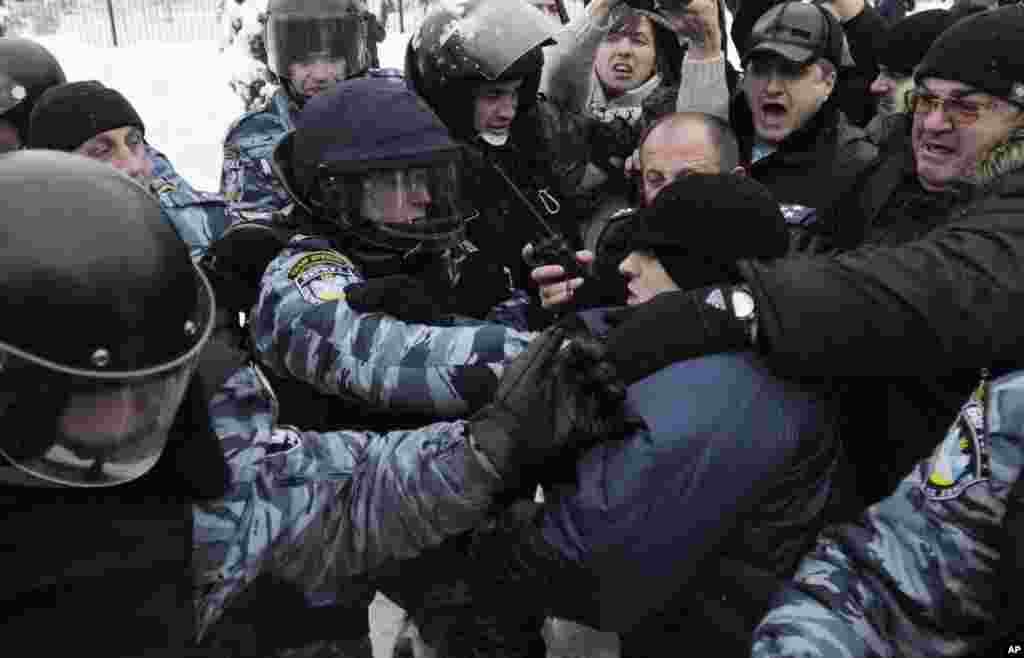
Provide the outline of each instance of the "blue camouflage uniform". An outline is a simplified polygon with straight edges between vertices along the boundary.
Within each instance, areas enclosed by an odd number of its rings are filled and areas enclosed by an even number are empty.
[[[251,208],[280,210],[292,202],[282,184],[275,177],[271,168],[273,149],[281,138],[294,127],[293,120],[299,111],[283,88],[279,88],[264,108],[245,114],[232,124],[225,138],[220,192],[231,203],[242,203]]]
[[[932,457],[921,461],[891,496],[870,507],[857,522],[830,527],[822,533],[814,550],[803,559],[792,582],[777,596],[773,606],[755,632],[752,656],[758,658],[781,656],[876,657],[915,656],[950,657],[972,655],[1011,629],[999,625],[1019,621],[1019,615],[1001,616],[1001,588],[996,575],[1007,498],[1024,465],[1024,371],[1017,371],[976,388]]]
[[[345,302],[344,288],[365,278],[354,262],[331,248],[329,242],[298,235],[268,266],[262,280],[259,297],[251,315],[252,343],[261,362],[277,374],[308,383],[321,392],[342,397],[360,408],[441,418],[460,418],[491,398],[495,384],[507,363],[524,351],[534,335],[492,322],[466,320],[447,326],[406,323],[383,313],[359,313]]]
[[[153,166],[151,189],[158,199],[163,213],[189,248],[193,260],[198,261],[206,252],[213,241],[220,237],[232,222],[234,216],[223,196],[196,190],[177,173],[167,158],[160,152],[147,144],[146,153]]]
[[[193,563],[196,629],[201,638],[231,602],[257,576],[267,571],[299,587],[310,598],[327,594],[343,594],[348,580],[393,558],[409,558],[446,537],[467,530],[484,516],[501,481],[489,462],[469,444],[465,421],[441,422],[415,430],[380,433],[348,431],[312,432],[277,424],[279,405],[268,383],[256,366],[246,365],[233,374],[209,403],[212,421],[231,471],[231,489],[222,499],[194,506]]]

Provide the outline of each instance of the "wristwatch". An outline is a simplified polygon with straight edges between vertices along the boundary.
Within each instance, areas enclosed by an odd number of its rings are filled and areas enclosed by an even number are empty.
[[[730,302],[732,313],[742,324],[745,328],[750,345],[757,346],[758,315],[755,299],[748,285],[742,284],[733,287],[730,294]]]

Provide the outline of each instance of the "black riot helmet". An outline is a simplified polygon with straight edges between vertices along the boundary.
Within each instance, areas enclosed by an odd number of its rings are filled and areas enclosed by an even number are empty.
[[[6,208],[0,221],[0,316],[7,319],[0,328],[0,468],[2,479],[80,487],[112,486],[133,480],[150,470],[160,457],[201,351],[213,328],[214,302],[210,283],[192,262],[187,248],[161,213],[158,203],[143,187],[108,165],[67,153],[43,150],[24,150],[0,156],[0,194]]]
[[[1,37],[0,42],[0,116],[14,124],[23,145],[28,139],[28,120],[31,110],[39,96],[49,88],[66,82],[66,77],[56,58],[43,46],[29,39],[8,37]]]
[[[544,59],[541,47],[553,42],[557,26],[527,2],[500,0],[470,0],[464,3],[448,0],[433,9],[410,40],[406,54],[405,71],[411,85],[434,109],[456,137],[467,140],[473,137],[472,102],[474,89],[482,82],[522,79],[517,117],[522,116],[535,103]]]
[[[465,219],[458,188],[459,145],[452,140],[446,128],[424,102],[411,91],[401,77],[368,77],[341,82],[335,89],[311,99],[297,119],[295,131],[279,145],[278,151],[290,149],[291,187],[313,211],[318,231],[345,244],[347,251],[360,258],[364,265],[378,261],[382,269],[392,271],[403,261],[434,257],[461,241]]]
[[[301,105],[304,101],[301,89],[297,89],[291,79],[289,68],[292,64],[310,64],[316,61],[329,62],[337,66],[335,74],[339,80],[359,75],[368,68],[370,60],[367,48],[367,26],[363,4],[357,0],[269,0],[265,32],[268,69],[285,81],[292,98]]]

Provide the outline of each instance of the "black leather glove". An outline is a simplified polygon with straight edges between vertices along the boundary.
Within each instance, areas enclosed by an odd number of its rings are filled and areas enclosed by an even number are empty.
[[[579,337],[565,344],[569,332],[557,324],[535,338],[528,350],[510,364],[499,383],[494,401],[470,419],[470,433],[478,448],[487,456],[510,486],[517,484],[528,468],[539,465],[571,448],[582,447],[606,436],[618,436],[623,426],[625,388],[616,377],[614,369],[604,360],[604,346],[593,338]]]
[[[708,299],[717,290],[721,291],[720,299],[725,300],[729,289],[713,287],[690,291],[672,291],[659,294],[647,302],[633,307],[619,317],[620,322],[609,331],[607,338],[607,356],[627,386],[672,363],[704,355],[751,348],[747,326],[733,314],[726,303],[720,307]]]
[[[380,312],[385,313],[405,322],[431,324],[438,322],[443,315],[443,309],[428,292],[426,286],[419,279],[403,274],[398,274],[373,278],[361,283],[351,284],[345,288],[346,301],[350,307],[359,312]]]
[[[484,319],[496,305],[512,296],[510,276],[502,265],[485,256],[480,252],[476,252],[467,258],[460,268],[461,272],[458,284],[449,291],[446,309],[451,313],[477,319]]]

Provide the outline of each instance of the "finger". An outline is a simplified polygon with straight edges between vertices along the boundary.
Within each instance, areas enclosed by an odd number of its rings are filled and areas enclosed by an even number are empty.
[[[565,277],[566,273],[563,267],[559,265],[544,265],[531,270],[531,279],[542,285],[549,285],[560,281]]]
[[[575,253],[575,257],[578,263],[585,265],[591,263],[595,260],[595,254],[590,250],[581,250],[576,252]]]

